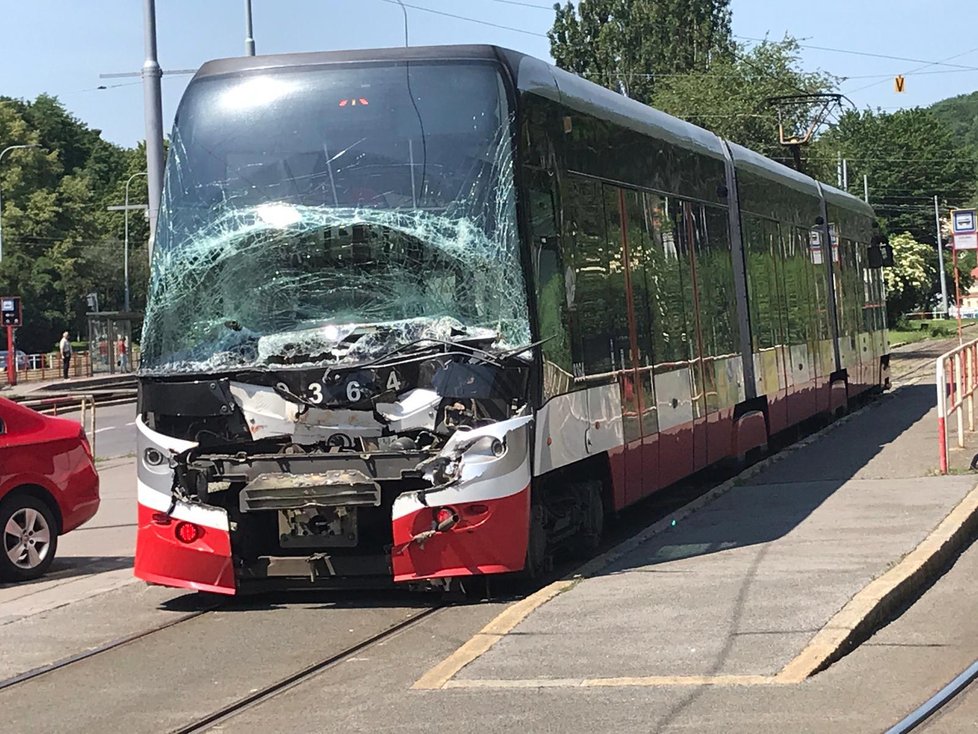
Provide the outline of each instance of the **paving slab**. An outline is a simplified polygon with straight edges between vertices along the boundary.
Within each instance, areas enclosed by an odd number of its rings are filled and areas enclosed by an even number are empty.
[[[598,572],[573,584],[531,613],[454,676],[451,686],[504,685],[509,683],[578,685],[581,680],[648,678],[667,680],[717,679],[744,684],[762,683],[781,672],[852,598],[918,546],[976,486],[973,475],[934,476],[936,438],[933,387],[923,385],[904,388],[863,410],[859,415],[733,487],[706,506],[628,552]]]

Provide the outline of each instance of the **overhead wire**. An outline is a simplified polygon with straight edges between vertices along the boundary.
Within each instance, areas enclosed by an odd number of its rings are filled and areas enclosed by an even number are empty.
[[[937,62],[928,62],[903,74],[904,76],[913,74],[934,65],[942,64],[952,59],[958,58],[978,51],[978,46],[966,51],[951,55]],[[886,80],[879,80],[850,91],[847,93],[854,94],[882,83]]]
[[[383,2],[394,5],[399,5],[419,11],[441,16],[469,22],[536,37],[547,38],[546,34],[537,33],[523,29],[482,20],[449,12],[434,9],[406,2],[401,3],[399,0],[379,0]]]
[[[962,70],[978,71],[978,66],[969,66],[957,64],[948,64],[945,62],[953,58],[957,58],[977,50],[975,49],[950,57],[942,61],[930,61],[906,57],[869,52],[813,45],[799,42],[798,46],[802,48],[860,56],[919,63],[927,65],[943,65]],[[768,39],[760,39],[735,34],[734,37],[754,42],[769,42]]]

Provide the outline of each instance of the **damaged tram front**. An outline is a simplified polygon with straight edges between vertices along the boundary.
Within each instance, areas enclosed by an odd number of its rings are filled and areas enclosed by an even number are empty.
[[[380,580],[445,584],[452,578],[523,570],[526,563],[530,521],[531,335],[517,225],[513,165],[512,113],[501,69],[488,60],[312,63],[270,59],[208,63],[191,83],[179,108],[170,146],[143,338],[139,411],[137,576],[154,583],[230,594],[261,582],[375,584]]]

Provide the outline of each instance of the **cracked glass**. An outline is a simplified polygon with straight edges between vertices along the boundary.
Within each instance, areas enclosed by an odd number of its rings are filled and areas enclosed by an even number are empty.
[[[291,68],[203,78],[192,83],[181,103],[171,141],[142,342],[144,372],[184,373],[353,362],[420,339],[492,338],[501,348],[524,344],[531,339],[516,221],[510,112],[500,74],[492,63],[411,63]]]

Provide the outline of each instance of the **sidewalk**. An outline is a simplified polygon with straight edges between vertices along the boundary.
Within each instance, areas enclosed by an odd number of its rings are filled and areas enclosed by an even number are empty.
[[[125,387],[136,388],[136,376],[134,372],[109,375],[97,375],[89,377],[74,377],[67,380],[60,379],[20,382],[16,385],[0,384],[0,396],[12,400],[42,398],[51,393],[67,392],[74,393],[82,393]]]
[[[484,689],[609,687],[764,686],[797,683],[815,671],[820,654],[847,652],[837,631],[844,623],[858,627],[871,614],[890,573],[867,592],[859,593],[923,542],[958,504],[974,506],[974,475],[934,476],[937,455],[934,387],[926,383],[900,388],[823,435],[735,485],[701,509],[647,539],[583,580],[559,582],[551,594],[536,595],[540,602],[513,606],[449,659],[418,681],[416,688]],[[968,465],[974,450],[958,451],[952,460],[957,467]],[[923,549],[907,560],[925,566],[930,560],[918,561]]]

